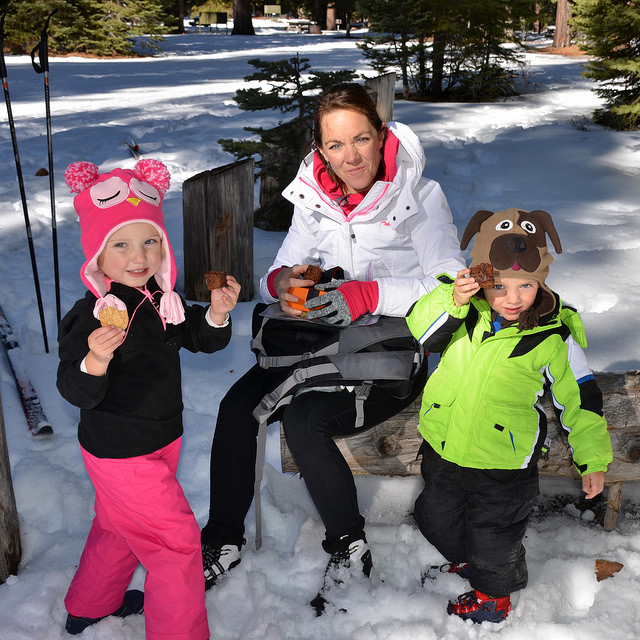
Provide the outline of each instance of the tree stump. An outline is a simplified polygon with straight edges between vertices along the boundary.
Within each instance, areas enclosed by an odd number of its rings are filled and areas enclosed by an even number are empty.
[[[183,211],[185,294],[188,299],[203,302],[210,301],[210,294],[203,275],[209,271],[226,271],[235,277],[242,287],[239,301],[243,302],[253,300],[253,252],[254,162],[251,158],[195,175],[183,183]]]

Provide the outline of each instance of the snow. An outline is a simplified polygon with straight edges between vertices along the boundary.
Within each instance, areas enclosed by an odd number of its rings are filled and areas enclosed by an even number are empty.
[[[348,612],[316,618],[308,604],[321,583],[326,556],[320,546],[324,530],[300,478],[279,471],[279,439],[277,426],[270,427],[263,491],[264,548],[254,551],[253,508],[247,518],[247,540],[241,565],[206,596],[212,639],[448,640],[499,637],[503,640],[634,639],[640,626],[640,491],[637,482],[626,483],[617,531],[604,532],[595,505],[585,510],[577,482],[542,479],[543,499],[526,536],[530,581],[507,620],[499,625],[465,623],[446,615],[446,601],[468,589],[458,576],[443,576],[422,588],[419,573],[424,564],[438,564],[443,560],[419,533],[410,516],[421,479],[357,477],[359,496],[373,553],[375,577],[371,584],[354,586],[345,597]],[[587,354],[594,371],[622,371],[640,368],[637,311],[640,307],[640,132],[614,132],[592,124],[588,116],[600,103],[582,72],[581,59],[538,53],[528,55],[528,93],[497,104],[438,104],[396,101],[395,118],[412,126],[422,140],[428,161],[426,174],[442,183],[460,231],[476,209],[539,208],[551,212],[565,248],[551,267],[550,284],[581,312],[590,342]],[[139,59],[101,60],[73,57],[49,59],[56,207],[63,314],[85,292],[77,272],[82,262],[79,229],[62,173],[73,160],[91,160],[103,170],[135,164],[123,142],[133,136],[145,155],[165,162],[173,175],[164,210],[180,270],[178,288],[183,287],[181,183],[191,175],[234,161],[217,143],[219,137],[243,137],[246,124],[269,126],[277,122],[278,114],[240,112],[232,97],[253,69],[247,60],[308,56],[314,70],[349,68],[374,76],[351,38],[299,35],[265,23],[254,37],[192,33],[168,38],[156,56]],[[45,306],[50,352],[44,352],[6,111],[0,107],[0,149],[5,160],[0,175],[0,252],[0,302],[20,342],[26,368],[56,435],[40,441],[29,436],[6,360],[0,356],[0,388],[23,545],[21,570],[0,586],[0,636],[9,640],[65,638],[63,599],[84,545],[92,516],[93,493],[76,440],[77,410],[59,398],[54,382],[57,365],[49,179],[33,175],[48,164],[42,77],[34,73],[28,56],[7,56],[8,80]],[[183,354],[185,434],[179,476],[200,525],[207,520],[209,455],[217,406],[227,389],[254,361],[248,347],[252,302],[244,302],[233,311],[234,335],[230,346],[215,355]],[[132,640],[144,637],[144,617],[108,618],[82,635],[96,640]],[[254,230],[255,282],[270,264],[284,234]],[[624,568],[611,579],[596,582],[593,559],[600,557],[623,562]],[[144,574],[139,568],[132,585],[142,589]]]

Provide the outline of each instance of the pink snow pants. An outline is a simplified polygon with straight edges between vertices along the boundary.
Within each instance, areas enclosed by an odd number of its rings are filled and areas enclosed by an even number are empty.
[[[136,567],[141,563],[147,571],[144,590],[144,613],[147,640],[206,640],[210,637],[205,606],[203,571],[199,528],[176,476],[181,438],[152,454],[126,459],[96,458],[82,448],[82,454],[86,468],[95,488],[95,515],[79,565],[65,599],[66,610],[72,615],[96,618],[109,615],[119,608]]]

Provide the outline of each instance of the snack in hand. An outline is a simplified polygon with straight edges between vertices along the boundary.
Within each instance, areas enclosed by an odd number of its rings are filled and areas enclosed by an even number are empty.
[[[99,312],[99,317],[101,326],[107,326],[112,325],[120,328],[126,331],[129,320],[127,310],[118,310],[112,307],[106,307]]]
[[[481,288],[491,288],[495,286],[494,273],[493,266],[489,263],[480,263],[471,267],[470,270],[469,277],[473,277],[476,283],[480,285]]]
[[[313,280],[314,284],[318,284],[322,276],[322,269],[315,265],[308,265],[308,266],[304,273],[302,274],[301,279],[309,280]]]
[[[213,290],[221,288],[227,285],[227,271],[210,271],[205,274],[206,283],[209,290]]]

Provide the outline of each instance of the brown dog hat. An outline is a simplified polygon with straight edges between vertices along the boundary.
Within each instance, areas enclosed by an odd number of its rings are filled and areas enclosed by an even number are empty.
[[[504,211],[496,212],[480,210],[475,213],[465,228],[460,245],[462,250],[466,249],[473,236],[477,234],[470,255],[472,260],[471,267],[484,262],[493,265],[495,276],[502,278],[530,278],[539,282],[542,290],[542,299],[536,305],[536,311],[539,317],[554,310],[555,304],[555,296],[545,283],[553,257],[548,251],[546,241],[547,234],[556,252],[560,254],[562,249],[559,237],[549,213],[541,210],[526,211],[518,208],[510,208]]]

